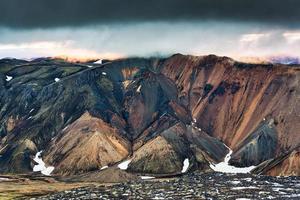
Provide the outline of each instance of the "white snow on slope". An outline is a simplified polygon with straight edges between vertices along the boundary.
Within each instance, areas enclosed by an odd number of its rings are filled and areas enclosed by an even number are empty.
[[[128,166],[131,161],[132,160],[128,160],[126,161],[125,161],[119,164],[118,167],[122,170],[127,170]]]
[[[197,127],[195,123],[196,123],[196,119],[192,119],[194,120],[191,122],[192,127],[198,130],[198,131],[202,131],[202,129],[198,127]]]
[[[33,160],[37,163],[39,163],[33,167],[33,171],[35,172],[39,172],[39,171],[43,174],[47,176],[51,176],[50,175],[54,169],[54,167],[52,166],[46,167],[45,164],[41,158],[40,158],[42,151],[38,151],[40,152],[37,152],[34,159]]]
[[[93,63],[96,64],[102,64],[102,59],[99,60]]]
[[[188,168],[190,163],[189,164],[189,160],[190,159],[186,158],[183,163],[183,167],[181,172],[184,173],[186,172]]]
[[[141,179],[146,180],[150,179],[154,179],[156,177],[146,176],[141,176]]]
[[[6,76],[6,81],[8,81],[12,80],[13,77],[11,76]]]
[[[232,151],[228,146],[229,152],[225,157],[224,161],[217,164],[210,163],[210,166],[214,171],[226,173],[248,173],[257,166],[243,167],[241,168],[229,165],[229,162],[231,158]]]
[[[6,178],[2,178],[1,176],[0,181],[0,182],[3,181],[10,181],[12,179]]]
[[[108,166],[104,166],[99,169],[102,170],[108,168]]]
[[[64,131],[69,127],[69,126],[68,125],[61,130]]]
[[[136,90],[139,94],[141,89],[141,84],[137,89],[138,90]]]
[[[56,81],[54,82],[57,82],[61,80],[58,78],[53,79]]]

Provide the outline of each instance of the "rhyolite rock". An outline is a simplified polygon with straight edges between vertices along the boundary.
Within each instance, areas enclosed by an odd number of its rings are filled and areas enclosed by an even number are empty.
[[[108,61],[103,64],[68,63],[62,60],[48,58],[26,61],[10,59],[0,60],[0,173],[26,173],[31,172],[33,164],[32,158],[38,150],[43,150],[43,157],[48,164],[56,167],[54,173],[62,175],[79,174],[97,170],[106,165],[116,166],[120,162],[132,158],[128,171],[139,173],[173,174],[180,173],[185,159],[190,159],[190,172],[196,169],[207,170],[210,162],[216,163],[222,161],[229,150],[226,146],[233,150],[231,164],[238,166],[258,165],[263,162],[277,158],[297,147],[300,140],[300,100],[300,67],[295,65],[251,64],[241,63],[228,58],[211,55],[198,57],[176,54],[168,58],[132,58]],[[284,175],[299,173],[298,153],[289,155],[291,161],[281,161],[278,169],[273,167],[273,172],[263,171],[275,176],[280,169],[286,169]],[[13,77],[9,81],[6,76]]]

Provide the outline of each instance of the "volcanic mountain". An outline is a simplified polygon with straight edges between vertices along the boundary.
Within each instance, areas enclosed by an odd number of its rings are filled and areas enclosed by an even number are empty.
[[[209,164],[222,162],[230,150],[233,150],[229,164],[240,167],[258,166],[251,172],[272,175],[300,175],[300,169],[300,65],[266,64],[249,64],[236,61],[230,58],[211,55],[198,57],[177,54],[167,58],[133,58],[105,61],[101,64],[89,63],[72,63],[55,59],[40,59],[29,61],[10,59],[0,59],[0,173],[31,173],[35,163],[33,159],[37,152],[42,150],[43,160],[47,165],[55,167],[53,174],[65,176],[74,175],[83,176],[88,173],[111,173],[121,162],[128,161],[127,172],[117,172],[123,177],[129,172],[133,174],[150,174],[156,176],[176,175],[181,173],[185,160],[189,163],[187,172],[195,170],[206,171],[211,170]]]

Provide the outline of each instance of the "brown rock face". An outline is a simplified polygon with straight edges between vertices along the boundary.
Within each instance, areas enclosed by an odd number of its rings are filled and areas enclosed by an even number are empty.
[[[129,154],[130,148],[130,143],[125,139],[121,137],[117,130],[111,127],[102,120],[98,118],[92,117],[89,113],[85,113],[78,119],[64,130],[61,135],[51,142],[49,150],[46,153],[46,162],[56,167],[55,170],[60,174],[66,175],[95,170],[102,168],[100,167],[111,165],[126,158]]]
[[[257,166],[258,167],[253,170],[253,173],[258,174],[264,174],[274,176],[299,176],[300,174],[300,165],[299,167],[300,159],[300,147],[299,147],[289,151],[289,152],[277,157],[266,161]]]
[[[224,157],[228,151],[224,144],[216,139],[209,136],[205,133],[190,125],[186,126],[183,122],[178,122],[161,132],[156,136],[152,135],[151,139],[145,141],[146,136],[138,139],[138,141],[144,141],[145,144],[133,152],[133,159],[129,166],[129,171],[135,172],[161,175],[172,174],[180,174],[183,167],[183,161],[188,158],[190,164],[189,169],[207,169],[209,162],[220,162]],[[147,137],[151,137],[151,135]]]
[[[243,142],[239,144],[231,158],[230,163],[236,165],[248,166],[253,165],[257,165],[266,160],[275,156],[276,154],[276,148],[278,140],[277,136],[277,132],[274,124],[274,120],[272,119],[270,120],[264,120],[257,129],[248,136]]]
[[[10,116],[7,122],[7,128],[6,126],[7,131],[9,131],[13,130],[18,123],[18,119],[14,119],[11,117]]]
[[[274,156],[280,155],[280,152],[294,147],[298,145],[300,140],[300,134],[298,134],[300,123],[300,102],[298,97],[300,93],[299,85],[300,75],[300,69],[297,67],[251,64],[238,63],[228,58],[222,58],[214,56],[198,57],[176,55],[165,61],[162,73],[176,83],[178,90],[178,95],[180,102],[188,107],[197,125],[210,135],[220,139],[235,151],[239,150],[248,139],[252,137],[251,134],[256,134],[256,130],[264,120],[273,120],[274,124],[273,133],[270,137],[277,141],[272,144],[275,152]],[[245,160],[240,165],[244,165],[257,164],[257,161]]]
[[[139,149],[133,154],[133,159],[129,167],[129,171],[136,172],[152,174],[175,174],[180,172],[182,168],[182,164],[184,159],[173,147],[165,138],[159,136],[154,139],[150,141]]]
[[[292,152],[286,159],[285,159],[279,164],[277,165],[273,168],[266,172],[267,175],[276,176],[300,176],[300,165],[299,167],[300,159],[300,149],[297,150],[293,151]]]
[[[176,98],[176,86],[165,77],[159,74],[156,74],[152,72],[144,69],[141,73],[141,77],[136,80],[128,89],[125,94],[125,108],[128,115],[127,121],[129,126],[129,130],[134,140],[154,121],[159,117],[159,112],[164,112],[163,108],[167,109],[167,105],[169,101]]]

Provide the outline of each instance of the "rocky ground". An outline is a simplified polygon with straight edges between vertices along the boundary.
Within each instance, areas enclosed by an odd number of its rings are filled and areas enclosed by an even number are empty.
[[[170,179],[156,179],[135,181],[106,186],[81,187],[76,189],[68,190],[42,197],[28,198],[32,200],[61,199],[241,199],[300,199],[300,177],[280,177],[258,176],[215,173],[199,174],[201,173],[193,173],[184,176]]]

